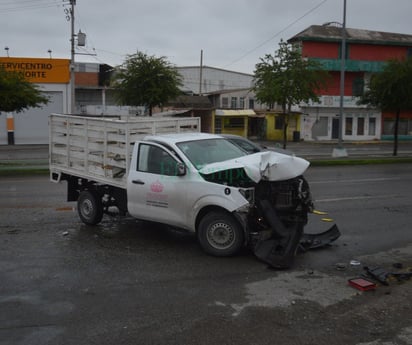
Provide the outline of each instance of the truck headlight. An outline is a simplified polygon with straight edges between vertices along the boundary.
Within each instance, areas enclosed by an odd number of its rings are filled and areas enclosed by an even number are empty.
[[[239,191],[242,196],[252,205],[254,204],[254,188],[239,188]]]

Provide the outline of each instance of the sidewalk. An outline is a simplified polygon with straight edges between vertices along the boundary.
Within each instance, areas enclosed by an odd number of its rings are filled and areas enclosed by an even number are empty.
[[[0,174],[27,172],[42,172],[47,173],[49,161],[48,159],[49,153],[48,145],[0,145]]]
[[[338,141],[300,141],[298,142],[288,142],[286,149],[287,153],[292,153],[308,160],[323,160],[336,159],[332,155],[334,149],[338,148]],[[370,158],[393,157],[394,143],[391,141],[361,141],[357,142],[343,142],[342,146],[346,151],[348,159],[355,158]],[[412,158],[412,141],[400,141],[398,144],[397,157],[408,157]],[[271,141],[258,141],[260,145],[270,148],[282,148],[282,143]]]
[[[299,142],[287,142],[286,153],[295,155],[306,159],[312,162],[318,161],[350,159],[393,158],[393,150],[394,146],[393,142],[387,141],[359,142],[344,142],[343,147],[346,151],[348,156],[344,158],[336,158],[332,157],[333,149],[338,147],[337,141],[324,141],[318,142],[301,141]],[[42,170],[47,171],[49,162],[48,161],[49,152],[48,145],[0,145],[0,172],[15,170]],[[412,158],[412,141],[400,141],[398,144],[398,158]],[[256,141],[262,146],[279,151],[283,151],[281,143],[273,141]]]

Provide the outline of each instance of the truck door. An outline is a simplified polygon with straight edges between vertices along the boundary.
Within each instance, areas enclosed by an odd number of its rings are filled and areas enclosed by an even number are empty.
[[[165,150],[162,146],[152,143],[139,143],[136,159],[131,161],[136,162],[135,166],[131,166],[127,181],[128,203],[128,209],[130,214],[137,218],[159,222],[185,228],[187,222],[186,193],[185,182],[188,176],[178,176],[177,171],[178,158],[173,155],[171,151]]]

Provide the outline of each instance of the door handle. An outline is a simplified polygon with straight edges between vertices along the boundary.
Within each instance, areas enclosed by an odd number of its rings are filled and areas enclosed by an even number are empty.
[[[132,182],[133,184],[144,185],[144,182],[141,180],[132,180]]]

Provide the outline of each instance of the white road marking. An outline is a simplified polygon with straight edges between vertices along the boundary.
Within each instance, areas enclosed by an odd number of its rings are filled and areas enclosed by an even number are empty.
[[[359,179],[333,180],[309,181],[309,185],[316,184],[324,184],[335,183],[333,184],[340,183],[356,183],[375,182],[391,181],[402,180],[398,177],[390,177],[386,178],[373,178]]]
[[[394,194],[392,195],[380,195],[360,196],[345,197],[337,198],[319,199],[313,200],[316,202],[328,202],[347,201],[361,200],[374,199],[383,199],[399,197],[399,195]]]

